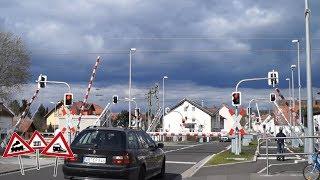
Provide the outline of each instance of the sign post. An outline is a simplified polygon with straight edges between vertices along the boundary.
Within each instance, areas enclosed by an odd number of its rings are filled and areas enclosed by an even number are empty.
[[[19,163],[22,176],[23,175],[25,175],[21,155],[26,154],[34,153],[36,151],[16,133],[14,132],[10,138],[10,139],[3,154],[3,158],[6,158],[18,156]]]
[[[35,131],[31,137],[29,141],[29,145],[34,149],[36,150],[36,158],[37,170],[40,170],[39,153],[40,155],[39,150],[44,148],[48,145],[47,144],[45,141],[43,136],[37,131]]]
[[[56,177],[57,175],[58,162],[58,158],[61,157],[69,158],[74,157],[74,155],[70,147],[64,137],[62,133],[63,132],[59,132],[53,139],[46,147],[41,153],[42,154],[46,156],[47,156],[55,157],[55,163],[53,176]]]

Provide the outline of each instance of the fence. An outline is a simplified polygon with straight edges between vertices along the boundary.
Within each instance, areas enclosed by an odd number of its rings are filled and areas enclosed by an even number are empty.
[[[209,132],[205,133],[199,132],[189,132],[179,133],[161,132],[147,132],[152,138],[153,140],[158,141],[191,141],[208,142],[213,140],[213,138],[216,138],[224,135],[227,135],[220,132]]]
[[[301,136],[299,137],[271,137],[259,138],[258,141],[258,147],[257,156],[262,156],[260,155],[266,156],[266,167],[267,175],[269,175],[269,156],[278,156],[280,155],[279,153],[275,154],[269,154],[269,142],[270,140],[285,139],[296,139],[300,138],[301,139],[310,138],[314,139],[315,138],[320,138],[320,136]],[[261,140],[265,140],[266,146],[266,154],[261,154],[260,151],[260,141],[263,141]],[[314,153],[281,153],[281,155],[286,156],[293,155],[311,155]]]

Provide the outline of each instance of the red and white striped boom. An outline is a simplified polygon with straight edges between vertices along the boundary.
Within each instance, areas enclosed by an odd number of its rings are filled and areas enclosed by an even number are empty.
[[[87,102],[88,98],[93,82],[94,79],[96,75],[96,71],[99,63],[100,61],[100,56],[98,56],[95,64],[93,68],[93,72],[92,72],[91,76],[85,96],[80,109],[80,115],[78,119],[77,131],[78,130],[79,132],[81,119],[82,118],[82,114],[84,110],[84,107]]]

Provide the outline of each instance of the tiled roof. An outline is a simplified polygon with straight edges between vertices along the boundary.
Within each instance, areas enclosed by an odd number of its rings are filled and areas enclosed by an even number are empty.
[[[218,109],[208,108],[203,107],[199,104],[194,101],[190,100],[186,98],[183,99],[174,106],[172,107],[168,113],[174,110],[178,107],[180,106],[186,101],[188,102],[199,109],[211,116],[212,116],[218,112]]]

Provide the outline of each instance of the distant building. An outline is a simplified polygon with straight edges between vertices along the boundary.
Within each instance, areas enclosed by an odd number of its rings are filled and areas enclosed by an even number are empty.
[[[13,119],[15,115],[12,111],[1,102],[0,103],[0,129],[1,139],[2,139],[6,136],[7,132],[13,125]]]
[[[82,101],[78,102],[74,102],[70,109],[63,106],[63,103],[58,103],[53,109],[49,111],[45,117],[47,120],[47,127],[51,124],[54,128],[55,129],[61,129],[67,126],[68,123],[75,127],[76,127],[81,110]],[[91,103],[87,103],[84,107],[80,129],[83,129],[94,124],[97,119],[101,114],[103,110],[103,108],[98,105]],[[70,120],[71,118],[70,122],[67,122],[69,117]],[[70,114],[70,117],[67,116]]]
[[[164,117],[163,124],[163,130],[167,132],[202,132],[206,133],[207,132],[220,131],[223,127],[223,122],[221,118],[218,113],[218,110],[215,108],[208,108],[204,107],[197,103],[191,100],[185,98],[183,99],[170,109]]]

